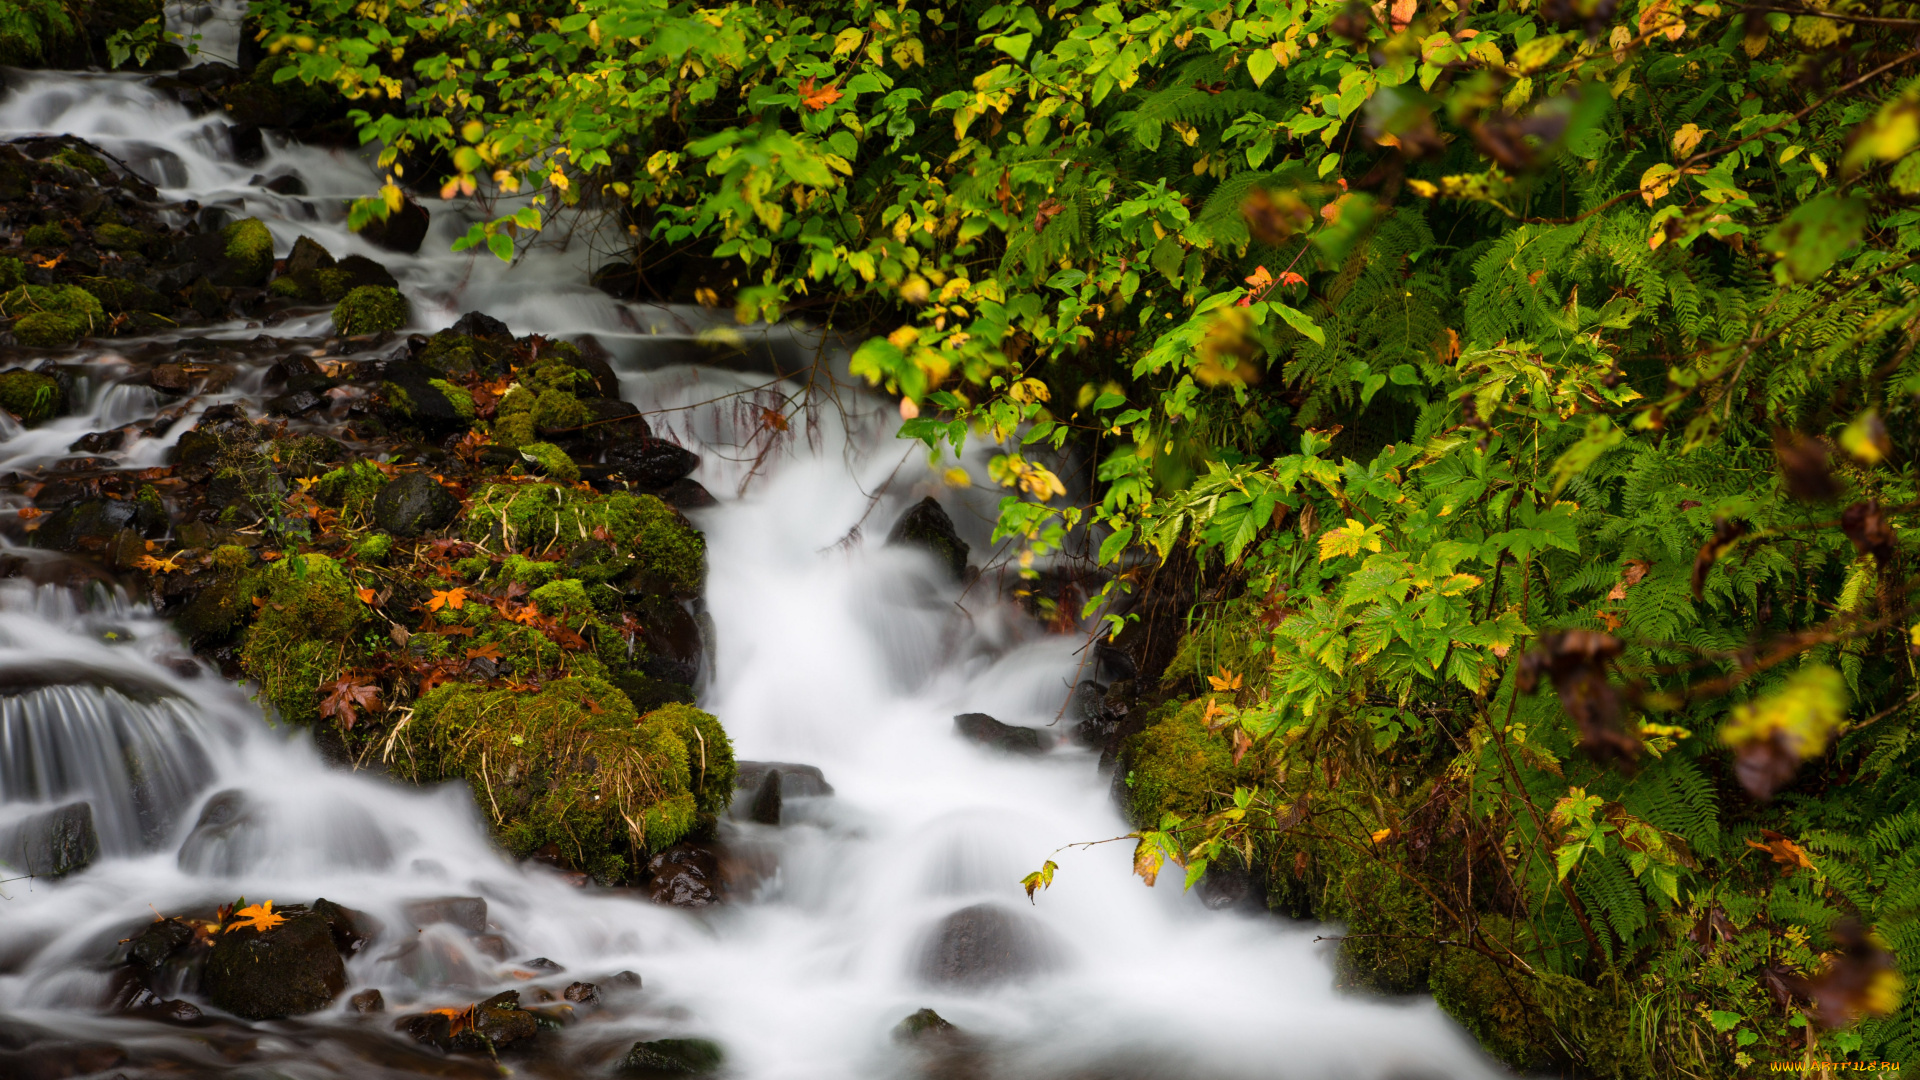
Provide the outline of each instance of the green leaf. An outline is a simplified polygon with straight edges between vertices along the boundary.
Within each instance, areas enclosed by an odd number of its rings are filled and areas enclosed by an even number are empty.
[[[1247,57],[1246,64],[1248,72],[1256,86],[1261,86],[1276,68],[1277,62],[1269,49],[1256,48]]]
[[[1030,32],[1014,35],[994,37],[992,43],[994,48],[1011,56],[1018,61],[1024,61],[1035,37]]]
[[[1802,204],[1768,235],[1765,242],[1766,249],[1781,259],[1774,272],[1782,284],[1810,282],[1823,274],[1844,252],[1861,238],[1867,224],[1867,206],[1863,199],[1826,194]]]
[[[1149,259],[1152,266],[1157,270],[1177,289],[1180,285],[1184,252],[1177,240],[1170,234],[1161,238],[1152,250]]]

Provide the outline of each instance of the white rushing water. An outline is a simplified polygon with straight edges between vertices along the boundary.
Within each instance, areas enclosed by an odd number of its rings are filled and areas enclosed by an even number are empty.
[[[230,206],[268,221],[283,252],[304,231],[339,255],[362,252],[394,268],[428,329],[480,308],[524,331],[626,335],[622,389],[663,429],[703,455],[698,478],[722,503],[691,515],[710,541],[707,605],[717,636],[702,705],[722,718],[740,758],[818,765],[836,794],[789,801],[782,827],[726,822],[722,837],[760,872],[726,905],[691,914],[618,892],[586,890],[497,854],[465,789],[419,790],[325,766],[304,734],[269,728],[244,692],[180,661],[185,651],[149,612],[96,585],[85,600],[60,587],[8,582],[0,590],[0,683],[26,688],[0,699],[0,820],[81,797],[92,801],[105,852],[92,866],[63,880],[0,883],[0,1013],[82,1039],[104,1040],[169,1058],[174,1076],[374,1077],[408,1075],[366,1049],[404,1009],[460,1005],[522,982],[513,971],[538,955],[568,969],[553,985],[635,970],[645,989],[593,1014],[564,1036],[587,1062],[638,1039],[694,1034],[722,1043],[731,1075],[758,1080],[829,1080],[898,1074],[903,1060],[888,1032],[906,1015],[927,1006],[992,1046],[992,1075],[1010,1077],[1469,1078],[1497,1073],[1431,1002],[1376,1002],[1337,994],[1323,927],[1206,909],[1172,874],[1152,889],[1132,877],[1126,843],[1064,853],[1055,885],[1030,905],[1017,882],[1062,845],[1126,832],[1092,752],[1063,745],[1038,758],[1001,758],[956,736],[954,714],[983,711],[1011,724],[1052,725],[1077,674],[1080,639],[1047,634],[1002,599],[943,581],[927,558],[877,542],[900,511],[927,493],[939,495],[983,554],[981,519],[896,439],[889,404],[850,391],[763,458],[741,391],[766,377],[658,364],[650,343],[709,330],[706,313],[618,304],[584,286],[580,251],[540,253],[512,270],[445,250],[463,212],[435,203],[435,231],[418,257],[378,251],[346,233],[339,200],[376,182],[358,156],[286,145],[255,167],[232,163],[218,118],[194,118],[129,77],[9,73],[0,134],[79,133],[145,169],[169,197]],[[210,907],[240,896],[298,904],[322,896],[378,917],[387,933],[350,962],[350,991],[380,987],[391,1011],[373,1022],[350,1016],[345,1004],[297,1022],[258,1025],[250,1051],[102,1011],[112,946],[160,913]],[[927,981],[920,961],[943,918],[982,903],[1020,920],[1033,971],[1000,984],[964,990]],[[8,429],[0,460],[44,460],[80,434],[158,405],[115,389],[111,349],[96,354],[77,415],[32,433]],[[409,900],[480,895],[506,948],[503,961],[448,926],[408,929]],[[315,195],[290,199],[249,185],[251,175],[297,172]],[[154,464],[191,413],[166,436],[121,451],[125,465]],[[257,384],[239,379],[223,398],[251,402]],[[194,827],[216,797],[225,818]],[[598,1064],[539,1075],[605,1075]]]

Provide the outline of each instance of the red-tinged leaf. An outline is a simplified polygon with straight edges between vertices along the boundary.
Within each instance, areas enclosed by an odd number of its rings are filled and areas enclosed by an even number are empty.
[[[814,78],[810,77],[802,81],[798,89],[802,104],[813,110],[822,110],[840,99],[843,95],[832,83],[816,86]]]
[[[454,610],[459,610],[463,608],[467,591],[463,588],[454,588],[449,590],[433,590],[427,605],[428,611],[437,612],[444,607]]]
[[[355,591],[358,598],[364,603],[370,606],[374,604],[377,596],[375,590],[368,588],[357,588]]]
[[[485,659],[495,661],[502,659],[503,655],[498,645],[494,643],[488,643],[477,647],[468,649],[465,655],[468,660],[479,659]]]

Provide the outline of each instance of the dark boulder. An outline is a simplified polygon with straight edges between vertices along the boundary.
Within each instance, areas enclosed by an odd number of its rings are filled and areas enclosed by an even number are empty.
[[[442,923],[455,925],[472,933],[480,933],[486,930],[488,906],[482,897],[442,897],[409,902],[404,909],[409,920],[416,929]]]
[[[335,269],[336,260],[326,248],[306,235],[301,235],[296,240],[284,264],[284,274],[291,277],[324,269]]]
[[[780,762],[736,761],[736,788],[757,791],[768,774],[778,772],[780,779],[779,790],[783,798],[796,798],[834,795],[834,790],[817,766]]]
[[[405,254],[413,254],[419,251],[427,235],[430,221],[430,211],[408,197],[400,209],[391,213],[383,220],[377,219],[370,221],[360,231],[360,236],[367,241],[385,249]]]
[[[628,1078],[646,1078],[666,1076],[703,1075],[717,1072],[725,1059],[719,1044],[703,1039],[661,1039],[634,1043],[615,1068],[616,1075]]]
[[[616,469],[622,478],[640,487],[650,489],[664,488],[691,473],[699,466],[700,460],[697,455],[673,443],[657,438],[641,438],[614,442],[608,446],[605,453],[606,463]]]
[[[443,434],[467,430],[475,418],[474,402],[469,392],[442,379],[440,373],[422,365],[409,362],[387,364],[382,390],[396,420],[434,434]]]
[[[958,1030],[931,1008],[922,1008],[901,1021],[893,1030],[893,1036],[897,1042],[914,1042],[930,1035],[935,1036]]]
[[[450,328],[453,333],[462,335],[510,340],[513,336],[509,327],[503,322],[481,312],[474,311],[463,314]]]
[[[689,477],[684,477],[654,491],[656,496],[669,505],[681,510],[701,509],[717,505],[718,501],[705,487]]]
[[[365,913],[340,905],[321,897],[312,904],[312,910],[327,920],[330,932],[337,951],[345,957],[356,955],[380,935],[384,928],[379,920]]]
[[[959,538],[950,517],[935,499],[929,496],[905,512],[895,523],[888,535],[886,543],[890,546],[918,547],[932,554],[956,582],[965,575],[970,546]]]
[[[349,999],[349,1008],[358,1015],[367,1015],[384,1012],[385,1008],[384,996],[378,988],[371,988],[352,995]]]
[[[104,454],[118,451],[124,444],[127,432],[124,428],[110,431],[94,432],[80,437],[68,445],[69,452],[92,454]]]
[[[1048,733],[1040,729],[1005,724],[985,713],[968,713],[954,716],[955,731],[969,741],[1007,753],[1030,755],[1044,754],[1055,740]]]
[[[777,768],[766,773],[754,794],[749,810],[749,819],[756,823],[777,826],[781,823],[782,802],[781,773]]]
[[[176,952],[191,942],[194,937],[193,929],[179,919],[163,919],[150,924],[131,940],[128,952],[131,959],[149,969],[157,968]]]
[[[100,847],[89,802],[77,802],[35,814],[17,822],[0,835],[0,862],[15,874],[51,878],[61,877],[90,865],[99,854]]]
[[[103,548],[123,530],[132,529],[142,534],[158,535],[167,525],[165,511],[142,501],[115,499],[93,499],[71,504],[55,511],[32,536],[35,546],[69,552],[92,548]]]
[[[577,981],[568,985],[563,992],[563,997],[566,1001],[579,1005],[596,1005],[600,1003],[600,996],[598,988],[595,984],[582,981]]]
[[[700,908],[719,903],[722,889],[718,854],[708,845],[687,842],[675,845],[652,857],[647,866],[649,897],[654,903],[686,908]]]
[[[605,446],[651,437],[651,429],[637,408],[631,404],[614,398],[600,398],[584,402],[588,415],[585,428],[580,434],[590,446]]]
[[[350,287],[375,286],[385,288],[398,289],[399,283],[386,266],[364,256],[350,255],[338,260],[337,269],[349,275]]]
[[[536,1038],[541,1026],[536,1014],[519,1007],[519,991],[505,991],[474,1005],[471,1010],[457,1016],[444,1011],[405,1016],[396,1021],[395,1028],[418,1041],[448,1052],[493,1053],[520,1047]]]
[[[962,988],[984,987],[1040,971],[1047,966],[1044,945],[1035,928],[1018,913],[988,902],[964,908],[946,917],[921,954],[920,975],[931,983]]]
[[[451,492],[427,474],[409,471],[400,475],[381,489],[373,504],[374,522],[382,530],[396,537],[413,538],[445,526],[457,518],[461,503]]]
[[[286,921],[268,931],[230,927],[217,938],[205,970],[205,986],[213,1003],[231,1014],[254,1020],[275,1019],[315,1012],[328,1006],[346,985],[346,968],[335,946],[329,922],[323,915],[300,908],[292,908]]]

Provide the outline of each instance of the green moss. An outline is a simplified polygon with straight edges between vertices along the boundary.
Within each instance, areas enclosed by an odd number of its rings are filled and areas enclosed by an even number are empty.
[[[537,466],[540,472],[555,479],[571,483],[579,480],[581,474],[578,468],[569,456],[555,444],[544,442],[535,442],[519,446],[519,452],[523,458]]]
[[[25,267],[23,262],[17,258],[5,257],[0,257],[0,292],[11,291],[25,283]]]
[[[89,324],[73,316],[39,312],[23,316],[14,323],[12,331],[17,342],[22,345],[39,348],[61,347],[71,345],[86,333]]]
[[[431,379],[428,383],[444,395],[460,418],[470,423],[476,417],[476,410],[472,394],[464,388],[441,379]]]
[[[497,415],[504,416],[531,413],[537,399],[535,393],[522,386],[514,386],[501,400],[496,407]]]
[[[1231,750],[1224,736],[1208,731],[1202,721],[1204,702],[1164,704],[1149,717],[1148,726],[1122,743],[1121,766],[1125,769],[1126,807],[1129,817],[1142,828],[1159,828],[1162,816],[1170,811],[1187,818],[1205,814],[1219,798],[1230,795],[1234,787],[1234,766]]]
[[[36,312],[43,312],[75,316],[90,320],[103,318],[105,312],[100,300],[84,289],[73,285],[50,286],[22,285],[0,296],[0,315],[19,316]]]
[[[28,248],[64,247],[71,244],[71,237],[58,222],[27,227],[24,234],[24,242]]]
[[[250,559],[247,549],[239,545],[230,545],[217,546],[212,553],[212,561],[215,567],[221,570],[232,572],[243,570],[249,565]]]
[[[335,268],[321,268],[313,272],[314,287],[320,302],[337,303],[354,288],[352,272]],[[307,299],[317,299],[314,295]]]
[[[223,253],[239,279],[255,285],[263,284],[271,272],[274,260],[272,235],[262,221],[256,218],[247,218],[230,223],[221,230]]]
[[[432,337],[418,358],[421,363],[447,375],[478,374],[491,377],[505,370],[507,366],[507,350],[499,343],[446,330],[438,333]]]
[[[391,554],[395,544],[394,538],[384,533],[375,533],[365,537],[355,544],[352,550],[354,558],[362,563],[370,565],[384,565]]]
[[[531,559],[515,554],[506,556],[495,572],[501,583],[519,582],[535,589],[553,580],[561,566],[556,562]]]
[[[731,796],[733,765],[730,743],[714,718],[684,706],[639,717],[621,691],[597,678],[573,677],[552,682],[535,694],[448,684],[420,698],[411,721],[400,733],[394,757],[395,771],[414,781],[466,780],[504,847],[520,857],[555,843],[572,863],[605,881],[623,880],[647,853],[669,846],[695,827],[701,813],[717,813]]]
[[[633,555],[637,569],[659,590],[682,595],[696,595],[704,578],[705,539],[665,504],[652,496],[621,493],[592,497],[552,484],[489,484],[474,494],[465,527],[466,537],[496,550],[543,549],[555,542],[570,544],[605,527],[612,542],[624,553]]]
[[[327,556],[310,553],[279,560],[254,576],[253,589],[262,599],[255,622],[247,632],[240,656],[242,669],[260,683],[262,697],[291,722],[315,721],[321,684],[335,680],[349,663],[353,633],[368,616],[340,564]]]
[[[492,425],[491,433],[493,442],[507,449],[517,449],[525,445],[539,441],[539,436],[529,411],[515,414],[502,416]]]
[[[340,334],[348,336],[394,330],[405,325],[409,317],[409,302],[395,289],[378,286],[363,286],[352,289],[340,300],[332,315],[333,326]]]
[[[58,381],[47,375],[22,369],[14,369],[0,374],[0,406],[24,423],[30,426],[64,413],[66,405],[65,393]]]
[[[107,223],[94,228],[94,240],[97,246],[108,250],[121,251],[138,251],[148,242],[149,236],[137,229],[117,224]]]
[[[65,5],[44,0],[36,4],[9,3],[5,8],[0,8],[0,64],[35,68],[46,60],[48,50],[78,35],[78,28]]]
[[[89,276],[78,279],[78,283],[88,292],[99,300],[107,311],[142,311],[164,313],[173,310],[174,304],[157,291],[138,282],[122,279]]]
[[[530,413],[535,428],[544,431],[572,429],[582,426],[589,420],[591,415],[585,405],[573,394],[564,390],[550,389],[539,393]]]
[[[1484,956],[1466,947],[1442,949],[1430,968],[1430,986],[1437,1004],[1465,1027],[1491,1055],[1519,1071],[1533,1072],[1549,1064],[1545,1047],[1551,1045],[1553,1033],[1527,991],[1533,980],[1518,972],[1506,971]]]
[[[306,291],[301,283],[294,278],[286,276],[275,278],[268,286],[268,290],[271,294],[292,299],[302,299]]]
[[[528,598],[542,614],[549,616],[567,616],[570,620],[594,613],[594,608],[581,582],[575,579],[562,579],[551,582],[532,591]]]

